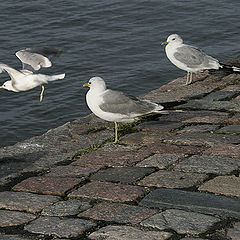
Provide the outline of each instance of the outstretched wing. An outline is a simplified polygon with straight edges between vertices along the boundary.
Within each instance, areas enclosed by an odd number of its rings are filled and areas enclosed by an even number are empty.
[[[40,69],[42,67],[51,67],[52,65],[51,61],[45,56],[37,52],[37,49],[26,48],[17,52],[16,51],[16,56],[19,58],[23,65],[22,68],[28,70],[32,71],[36,71]]]
[[[156,107],[158,105],[147,101],[141,100],[133,96],[127,95],[122,92],[111,90],[107,90],[103,95],[103,101],[101,105],[99,106],[101,110],[106,112],[117,113],[127,115],[131,114],[142,115],[147,114],[154,110]]]
[[[24,74],[17,70],[3,63],[0,63],[0,73],[4,71],[6,71],[9,75],[11,78],[13,85],[16,81],[16,79],[17,79],[24,76],[26,74]]]

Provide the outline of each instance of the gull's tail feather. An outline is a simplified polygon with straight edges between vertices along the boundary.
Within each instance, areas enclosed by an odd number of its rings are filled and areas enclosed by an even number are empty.
[[[65,77],[65,73],[63,74],[61,74],[49,76],[51,78],[47,81],[52,81],[60,79],[64,79]]]
[[[36,80],[42,83],[48,83],[49,81],[53,81],[57,80],[62,79],[65,77],[65,73],[63,74],[53,75],[49,76],[49,75],[38,74],[37,76],[38,76]]]
[[[161,113],[164,108],[162,105],[159,104],[157,104],[155,110],[154,108],[154,112],[159,113],[160,111]]]
[[[233,71],[240,72],[240,68],[238,67],[232,66]]]
[[[221,67],[227,69],[231,70],[235,72],[240,72],[240,67],[237,67],[232,65],[226,64],[221,63]]]

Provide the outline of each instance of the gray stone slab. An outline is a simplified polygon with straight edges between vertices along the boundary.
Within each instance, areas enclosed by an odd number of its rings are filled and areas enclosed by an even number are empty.
[[[154,209],[151,209],[132,205],[126,204],[103,202],[98,204],[94,205],[94,207],[79,214],[78,217],[92,219],[99,221],[109,222],[113,222],[121,224],[137,224],[144,220],[145,219],[157,213],[158,211]]]
[[[62,219],[58,217],[41,217],[33,221],[24,227],[24,231],[25,230],[32,233],[40,234],[62,238],[71,238],[76,237],[82,234],[89,229],[96,226],[96,224],[91,221],[76,218],[72,218]]]
[[[91,180],[93,180],[108,181],[113,182],[132,183],[133,183],[147,175],[153,172],[154,170],[153,168],[139,167],[112,167],[114,168],[110,168],[98,171],[98,172],[91,177]]]
[[[71,200],[64,201],[60,201],[44,209],[43,210],[41,214],[45,216],[67,216],[76,215],[85,210],[91,207],[91,204],[87,202],[82,202],[84,201],[73,199],[69,199]]]
[[[206,191],[211,192],[217,194],[222,194],[228,196],[240,197],[240,177],[232,176],[218,176],[213,179],[209,181],[206,182],[199,187],[198,190],[202,191]]]
[[[10,234],[12,235],[6,234],[7,235],[3,234],[0,233],[0,240],[32,240],[32,238],[24,237],[23,237],[19,235],[14,235]]]
[[[221,133],[226,134],[224,133],[235,134],[240,134],[240,125],[228,125],[230,126],[226,126],[221,128],[217,131],[217,133]]]
[[[25,211],[33,213],[39,212],[44,208],[60,200],[60,198],[55,196],[43,195],[21,192],[14,192],[6,191],[4,192],[0,192],[0,208],[3,209],[14,210]]]
[[[153,154],[155,155],[151,156],[144,160],[138,163],[136,166],[143,167],[157,167],[160,169],[166,168],[166,167],[175,163],[186,156],[188,155],[180,154]]]
[[[175,231],[180,234],[200,234],[205,232],[210,229],[213,225],[220,221],[218,218],[198,213],[184,211],[182,210],[169,209],[161,213],[155,215],[141,222],[141,225],[145,227],[150,227],[155,228],[160,230],[171,229]]]
[[[233,228],[229,229],[227,233],[227,237],[228,237],[232,240],[239,240],[240,238],[240,222],[236,222],[235,224],[234,222]]]
[[[207,173],[220,174],[227,174],[232,172],[233,171],[238,169],[240,165],[240,163],[239,159],[222,156],[212,155],[214,156],[204,155],[195,155],[193,156],[192,156],[188,159],[184,160],[177,165],[176,164],[175,170],[187,172]]]
[[[240,144],[240,140],[239,136],[226,134],[203,133],[201,132],[195,133],[197,132],[184,132],[173,136],[165,137],[164,142],[180,145],[200,146],[213,146],[219,144]]]
[[[211,240],[209,239],[205,238],[203,239],[204,238],[199,238],[195,237],[197,238],[191,237],[187,237],[179,239],[182,240]]]
[[[209,176],[205,174],[193,173],[187,173],[175,171],[160,170],[160,171],[153,173],[150,175],[145,177],[145,178],[138,182],[139,185],[152,187],[153,186],[157,187],[176,188],[188,188],[200,184]]]
[[[213,194],[196,192],[192,192],[174,189],[159,188],[155,190],[146,196],[140,203],[140,205],[148,207],[160,208],[161,209],[166,208],[170,208],[186,210],[208,214],[217,214],[221,216],[232,217],[240,219],[240,199],[222,196],[217,196]]]
[[[239,95],[239,92],[233,91],[215,91],[217,92],[213,92],[209,94],[203,98],[204,100],[213,101],[219,101],[228,100],[233,98]]]
[[[199,125],[187,126],[182,129],[178,131],[178,133],[191,132],[214,132],[219,126],[220,125],[215,125],[205,124],[203,125]]]
[[[109,225],[111,226],[104,227],[97,231],[89,235],[89,238],[93,240],[98,240],[102,239],[107,240],[138,240],[142,239],[147,240],[163,240],[169,238],[172,234],[167,232],[153,231],[145,231],[129,226],[115,226]]]
[[[99,169],[99,167],[84,167],[69,165],[65,165],[67,166],[58,166],[54,168],[51,168],[49,173],[47,174],[45,174],[45,176],[58,177],[87,177],[94,172],[98,171]]]
[[[226,81],[230,81],[229,80],[219,81],[219,76],[215,76],[213,75],[207,76],[207,79],[205,73],[203,73],[199,79],[201,79],[205,81],[199,81],[189,85],[187,87],[183,85],[186,81],[186,77],[176,79],[158,89],[156,89],[145,95],[144,94],[144,99],[147,99],[157,103],[161,103],[178,102],[185,100],[187,100],[194,97],[198,97],[211,92],[220,86],[224,85]]]
[[[206,110],[219,111],[236,112],[240,112],[240,103],[235,101],[210,101],[202,99],[198,100],[191,100],[184,104],[175,107],[175,109],[179,109],[196,110]]]
[[[27,223],[32,220],[36,218],[35,215],[28,213],[14,211],[4,210],[0,210],[0,227],[5,227],[16,226]]]

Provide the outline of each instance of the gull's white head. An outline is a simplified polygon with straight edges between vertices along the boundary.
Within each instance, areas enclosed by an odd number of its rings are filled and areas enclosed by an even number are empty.
[[[181,44],[183,43],[183,39],[177,34],[172,34],[168,36],[167,41],[163,42],[162,45],[165,44]]]
[[[7,89],[5,90],[12,91],[17,91],[13,88],[12,83],[12,81],[10,80],[5,82],[4,82],[2,86],[0,86],[0,88]]]
[[[101,77],[94,77],[92,78],[88,81],[89,82],[83,85],[84,87],[88,87],[93,90],[101,91],[105,91],[106,89],[106,85],[104,81]]]

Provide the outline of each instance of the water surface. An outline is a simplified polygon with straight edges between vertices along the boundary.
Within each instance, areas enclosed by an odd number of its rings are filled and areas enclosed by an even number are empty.
[[[40,87],[27,92],[15,93],[0,89],[0,146],[7,146],[30,137],[42,134],[48,130],[90,113],[85,101],[86,90],[82,86],[90,77],[97,76],[104,78],[109,87],[137,96],[155,89],[177,77],[185,75],[183,71],[178,69],[169,62],[165,55],[164,49],[160,44],[170,33],[179,33],[187,43],[200,47],[206,52],[220,60],[225,60],[240,55],[239,45],[240,41],[239,28],[240,3],[236,0],[230,2],[226,0],[214,1],[197,1],[123,0],[97,0],[71,0],[67,1],[45,0],[32,1],[23,0],[19,1],[2,1],[0,7],[0,16],[1,20],[0,33],[1,44],[0,53],[0,61],[16,68],[20,68],[21,64],[14,54],[22,48],[37,46],[52,46],[61,48],[63,52],[61,56],[52,60],[54,66],[50,69],[43,69],[41,73],[55,74],[65,72],[67,78],[47,84],[43,103],[39,102]],[[0,84],[9,79],[8,75],[3,72],[0,76]]]

